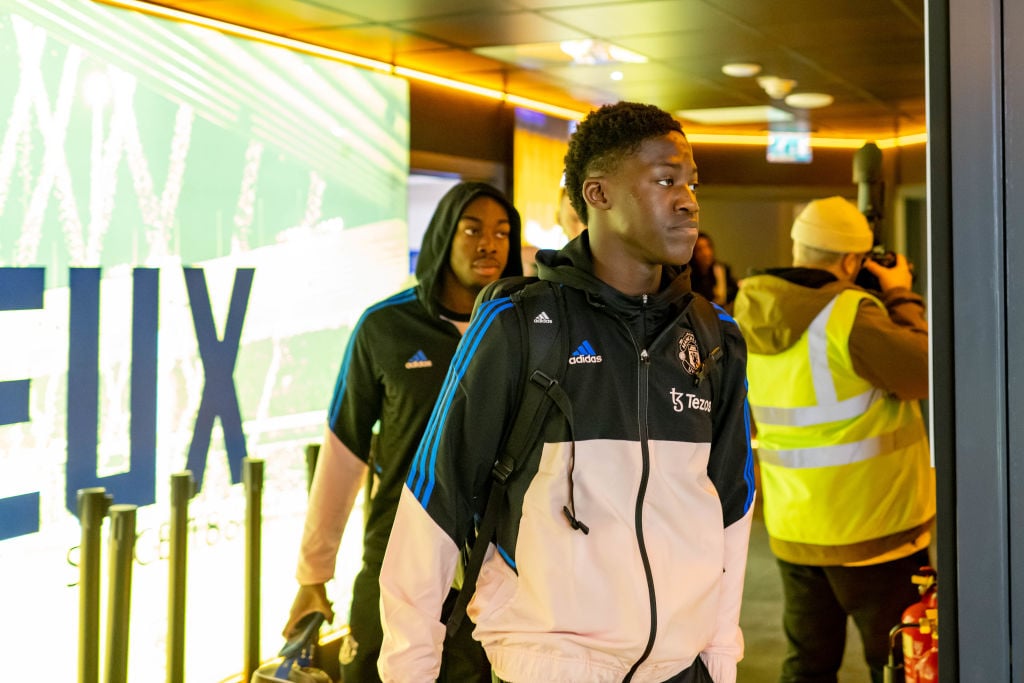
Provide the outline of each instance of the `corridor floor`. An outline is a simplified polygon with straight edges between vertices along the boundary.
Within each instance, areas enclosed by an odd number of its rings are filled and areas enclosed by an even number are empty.
[[[756,514],[752,529],[741,616],[741,624],[745,640],[745,656],[738,666],[738,683],[777,683],[786,645],[781,623],[783,606],[782,586],[774,558],[769,548],[767,535],[761,515]],[[847,643],[843,666],[838,677],[839,683],[868,683],[870,679],[867,667],[863,660],[860,640],[851,621],[848,625]]]

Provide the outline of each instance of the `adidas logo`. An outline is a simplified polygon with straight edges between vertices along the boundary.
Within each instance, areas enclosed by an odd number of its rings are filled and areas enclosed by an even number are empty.
[[[536,324],[552,324],[553,321],[548,315],[545,311],[541,311],[532,321]]]
[[[418,350],[405,364],[405,368],[410,369],[432,367],[432,361],[428,359],[424,352],[422,350]]]
[[[569,359],[569,364],[596,363],[602,363],[602,355],[598,355],[588,340],[584,340],[577,349],[572,354]]]

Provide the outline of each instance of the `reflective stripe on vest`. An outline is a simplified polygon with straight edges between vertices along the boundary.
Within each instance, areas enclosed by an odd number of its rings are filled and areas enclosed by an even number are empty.
[[[794,469],[816,467],[837,466],[855,463],[911,446],[920,439],[921,430],[915,422],[911,422],[892,432],[855,442],[829,446],[783,450],[764,450],[759,452],[759,459],[764,463]]]

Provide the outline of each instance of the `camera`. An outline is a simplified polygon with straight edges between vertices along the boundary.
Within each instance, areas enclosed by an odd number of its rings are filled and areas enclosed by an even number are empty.
[[[888,250],[882,245],[877,245],[868,253],[867,258],[886,268],[891,268],[895,266],[897,262],[897,257],[895,252]],[[855,284],[870,291],[881,292],[881,287],[878,278],[866,269],[862,267],[855,280]]]
[[[868,254],[868,258],[882,266],[887,268],[891,268],[897,264],[897,257],[895,252],[887,250],[882,246],[878,245]]]

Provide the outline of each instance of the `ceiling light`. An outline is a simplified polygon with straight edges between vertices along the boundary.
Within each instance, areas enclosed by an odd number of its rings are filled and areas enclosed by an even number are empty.
[[[741,107],[709,108],[702,109],[680,110],[675,113],[682,119],[706,125],[717,124],[721,125],[751,123],[780,122],[788,122],[794,119],[793,114],[784,110],[769,106],[745,106]]]
[[[614,81],[621,81],[624,76],[623,72],[619,71],[613,71],[610,75],[610,79]]]
[[[560,46],[562,52],[571,57],[574,63],[587,65],[617,63],[645,63],[649,60],[644,56],[626,49],[603,41],[590,39],[561,41]]]
[[[805,92],[807,93],[794,93],[785,97],[785,103],[791,107],[803,109],[810,109],[819,108],[831,105],[834,100],[833,96],[823,93]]]
[[[724,64],[721,69],[724,74],[734,77],[751,77],[760,73],[762,68],[760,64],[754,63],[737,62]]]
[[[782,99],[788,95],[797,84],[796,80],[783,78],[771,75],[757,77],[757,84],[773,99]]]

